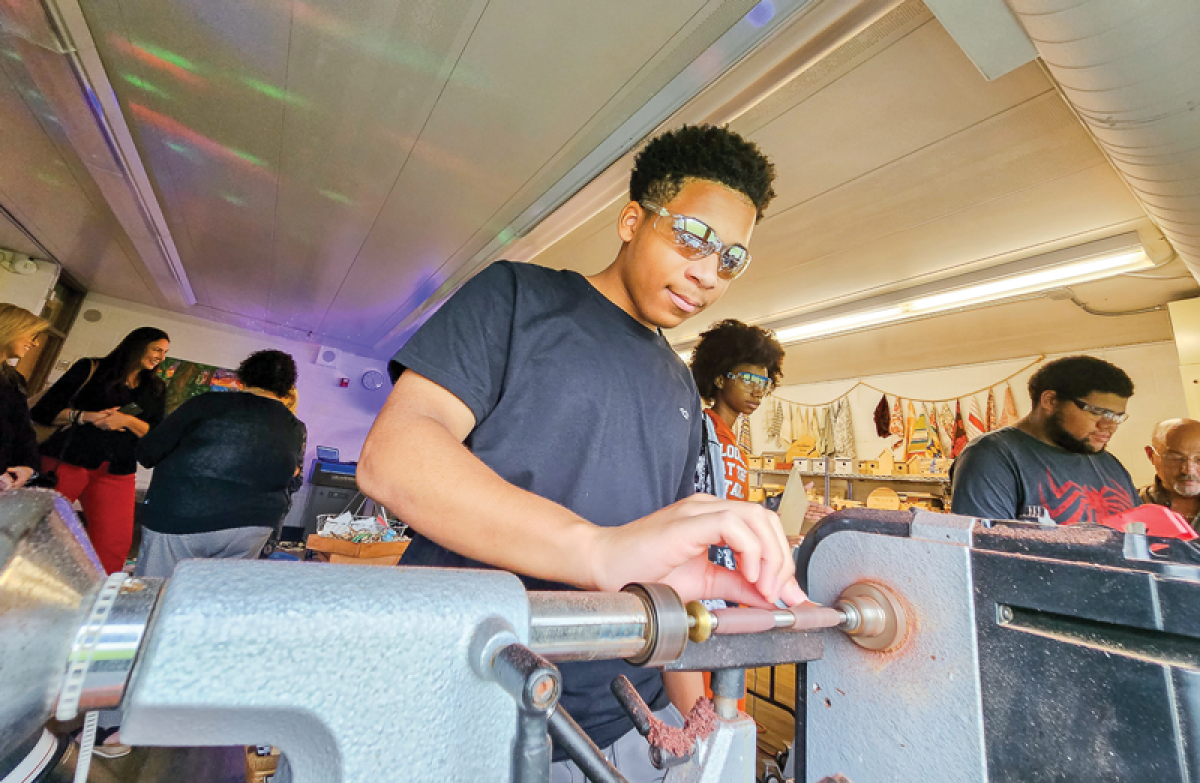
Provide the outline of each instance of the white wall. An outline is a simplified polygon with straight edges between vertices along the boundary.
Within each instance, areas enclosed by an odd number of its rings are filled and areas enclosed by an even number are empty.
[[[81,357],[106,355],[130,330],[144,325],[164,329],[171,337],[169,356],[232,369],[255,350],[276,349],[290,353],[297,363],[299,404],[297,415],[309,429],[305,473],[318,445],[339,447],[342,460],[357,460],[366,436],[392,385],[386,380],[382,389],[368,390],[360,383],[363,373],[371,368],[386,374],[386,361],[342,353],[334,369],[314,364],[319,345],[292,341],[95,294],[89,294],[66,342],[51,378],[56,379],[70,364]],[[308,485],[295,498],[292,515],[299,515],[304,505]],[[137,484],[142,487],[149,485],[149,471],[140,470]],[[91,309],[101,314],[98,321],[87,321]],[[350,386],[341,389],[338,384],[341,377],[349,378]]]
[[[1130,418],[1119,427],[1108,448],[1129,470],[1138,487],[1153,480],[1153,468],[1143,452],[1155,424],[1163,419],[1188,415],[1174,342],[1153,343],[1081,352],[1102,358],[1122,368],[1135,383],[1135,393],[1128,406]],[[826,403],[844,393],[860,380],[894,395],[917,400],[929,400],[956,397],[996,383],[1035,360],[1035,355],[1003,361],[915,372],[890,374],[811,384],[783,385],[774,393],[778,398],[802,404]],[[850,399],[858,458],[873,459],[892,442],[876,436],[873,413],[882,396],[879,391],[860,387],[851,392]],[[756,452],[776,450],[767,444],[766,428],[768,415],[772,407],[768,402],[751,417],[753,446]],[[1026,383],[1039,364],[1021,372],[1010,381],[1018,411],[1023,416],[1029,412],[1030,406]],[[1003,386],[996,386],[997,413],[1003,408]],[[981,412],[986,412],[986,391],[977,395]],[[1047,355],[1048,360],[1071,354]],[[964,402],[964,419],[968,411]]]
[[[0,267],[0,302],[18,305],[36,315],[40,314],[44,305],[58,278],[59,268],[54,262],[32,259],[37,265],[37,271],[29,275],[19,275]]]

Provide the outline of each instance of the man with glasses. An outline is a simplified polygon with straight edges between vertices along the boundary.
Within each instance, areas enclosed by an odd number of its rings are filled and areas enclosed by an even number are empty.
[[[1015,425],[982,436],[971,443],[954,464],[952,512],[992,519],[1014,519],[1040,514],[1039,507],[1058,524],[1093,523],[1139,505],[1138,495],[1127,470],[1106,449],[1112,435],[1127,416],[1126,405],[1134,390],[1132,381],[1120,368],[1091,356],[1071,356],[1047,363],[1029,379],[1032,411]]]
[[[1194,529],[1200,532],[1200,422],[1192,419],[1170,419],[1159,423],[1152,434],[1151,445],[1146,447],[1146,453],[1155,467],[1156,475],[1153,483],[1138,490],[1142,503],[1162,505],[1182,515]]]
[[[778,517],[760,506],[692,494],[703,418],[695,383],[662,334],[715,302],[748,265],[750,235],[772,197],[773,166],[754,145],[725,128],[700,126],[677,129],[653,140],[638,155],[616,229],[621,245],[612,264],[592,277],[520,263],[496,262],[468,282],[413,336],[392,362],[398,379],[363,448],[358,481],[365,493],[394,510],[417,533],[401,564],[449,567],[499,567],[520,575],[530,589],[618,589],[633,581],[669,583],[687,600],[718,597],[763,607],[781,597],[789,606],[804,600]],[[660,672],[616,662],[563,663],[564,692],[560,703],[632,782],[659,780],[663,773],[650,767],[646,745],[608,689],[612,679],[625,673],[658,716],[678,726],[682,721],[666,697]],[[708,546],[725,544],[739,554],[740,570],[730,571],[708,562]],[[553,780],[583,779],[558,747]]]

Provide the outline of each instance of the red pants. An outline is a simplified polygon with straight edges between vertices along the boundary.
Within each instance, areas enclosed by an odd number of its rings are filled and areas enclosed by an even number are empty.
[[[56,471],[59,481],[55,489],[71,502],[78,501],[82,504],[88,535],[104,569],[110,574],[123,569],[132,545],[136,496],[135,475],[110,475],[107,462],[96,469],[88,469],[65,463],[60,464],[54,459],[42,457],[42,473]]]

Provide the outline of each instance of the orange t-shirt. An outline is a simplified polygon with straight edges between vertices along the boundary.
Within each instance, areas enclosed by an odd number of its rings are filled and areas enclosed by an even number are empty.
[[[726,500],[748,500],[748,471],[745,456],[737,442],[735,434],[719,415],[710,408],[704,411],[711,418],[721,448],[726,490]]]

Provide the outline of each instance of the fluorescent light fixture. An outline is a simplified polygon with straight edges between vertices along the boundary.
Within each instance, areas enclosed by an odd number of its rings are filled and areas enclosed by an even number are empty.
[[[128,210],[112,207],[117,220],[132,238],[145,232],[157,247],[165,270],[177,285],[183,302],[188,306],[197,305],[197,300],[160,204],[89,29],[79,0],[51,0],[45,3],[47,17],[52,21],[51,32],[58,40],[58,52],[65,56],[88,104],[97,129],[107,145],[124,183],[129,189],[137,215]],[[106,192],[106,181],[96,178],[96,182],[109,204],[122,203]],[[156,270],[155,259],[142,256],[150,270]]]
[[[880,325],[902,319],[908,314],[902,307],[890,307],[813,322],[777,331],[776,336],[780,342],[795,342],[819,336]]]
[[[777,340],[786,344],[877,327],[883,325],[1027,296],[1054,288],[1096,280],[1152,266],[1135,233],[1127,233],[1116,237],[1008,263],[977,272],[836,308],[825,318],[776,329]]]

